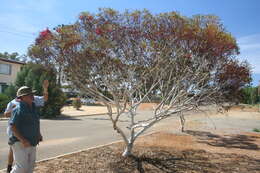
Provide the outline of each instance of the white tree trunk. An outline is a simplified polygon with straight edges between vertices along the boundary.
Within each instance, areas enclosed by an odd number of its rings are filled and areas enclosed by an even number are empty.
[[[126,146],[126,147],[122,155],[123,157],[127,157],[131,155],[132,155],[132,153],[133,143],[128,143]]]

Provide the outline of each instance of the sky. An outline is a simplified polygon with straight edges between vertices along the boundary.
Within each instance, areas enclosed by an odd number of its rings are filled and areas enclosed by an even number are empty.
[[[80,12],[87,11],[91,13],[97,13],[99,8],[112,8],[122,12],[126,10],[137,10],[147,9],[153,13],[156,14],[163,12],[177,11],[184,16],[191,17],[198,14],[210,14],[218,16],[226,29],[229,32],[235,37],[240,48],[240,54],[238,58],[241,60],[246,60],[251,64],[253,76],[253,85],[256,86],[260,80],[260,0],[127,0],[56,0],[1,0],[0,13],[0,52],[17,52],[20,54],[26,54],[28,47],[33,43],[39,32],[48,27],[51,29],[61,24],[71,24],[75,22],[79,16]]]

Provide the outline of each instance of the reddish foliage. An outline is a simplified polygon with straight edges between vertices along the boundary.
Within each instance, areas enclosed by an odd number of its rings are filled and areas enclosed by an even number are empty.
[[[80,42],[80,40],[72,40],[68,42],[67,42],[64,47],[64,50],[68,50],[70,48],[74,46],[77,46]]]
[[[213,80],[222,83],[231,80],[236,89],[244,85],[249,81],[250,73],[247,67],[241,67],[231,63],[225,66],[221,72],[217,71],[219,69],[218,64],[225,64],[238,54],[238,48],[235,40],[230,33],[227,33],[218,20],[211,16],[203,16],[196,18],[192,18],[188,19],[175,13],[166,13],[159,16],[134,14],[132,17],[126,16],[116,17],[117,13],[111,13],[105,10],[104,13],[92,16],[87,13],[82,13],[78,18],[85,21],[75,23],[68,31],[62,28],[62,41],[59,36],[53,43],[53,48],[60,47],[64,48],[72,58],[77,50],[84,55],[81,56],[75,55],[75,57],[84,57],[92,61],[92,57],[105,57],[100,52],[107,52],[109,47],[118,48],[108,50],[112,51],[120,50],[120,56],[115,58],[120,58],[122,51],[125,56],[121,58],[125,60],[131,59],[130,63],[135,62],[137,57],[146,59],[145,63],[152,61],[150,58],[155,58],[159,55],[170,57],[175,55],[173,51],[181,50],[180,66],[186,67],[188,65],[196,64],[197,58],[202,56],[207,62],[208,71],[215,70],[214,73],[217,73],[218,79]],[[44,30],[37,39],[37,44],[48,37],[51,33],[49,30]],[[58,36],[61,30],[58,28],[54,36]],[[82,63],[82,59],[78,58],[78,64]],[[46,45],[44,43],[42,47],[45,52]],[[62,62],[65,59],[57,59]],[[74,47],[79,44],[83,46]],[[92,48],[96,46],[101,49]],[[53,57],[63,57],[58,55]],[[60,51],[52,51],[56,53]],[[150,57],[146,57],[149,53]],[[75,32],[77,36],[75,37]]]
[[[61,32],[61,28],[57,28],[56,30],[59,34]]]
[[[87,19],[89,20],[93,20],[93,16],[88,16]]]
[[[103,32],[100,28],[96,28],[95,32],[97,35],[101,35]]]
[[[240,99],[240,91],[241,87],[245,86],[246,84],[250,83],[251,79],[250,70],[247,64],[245,63],[239,63],[236,61],[230,61],[229,63],[224,66],[222,73],[221,72],[218,76],[218,81],[222,86],[222,88],[227,95],[228,100],[233,99]]]
[[[52,34],[50,30],[48,28],[40,32],[39,36],[38,37],[37,39],[36,37],[36,44],[40,44],[42,41],[51,39],[52,38]]]
[[[184,57],[188,59],[190,59],[192,56],[192,54],[188,53],[189,54],[185,54]]]
[[[40,32],[40,36],[41,38],[45,38],[49,36],[50,34],[51,36],[51,32],[47,27],[47,29]]]
[[[79,18],[80,20],[84,20],[85,16],[84,15],[80,15]]]

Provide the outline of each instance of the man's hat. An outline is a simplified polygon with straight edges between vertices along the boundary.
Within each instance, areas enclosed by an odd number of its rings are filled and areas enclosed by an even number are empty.
[[[28,95],[36,93],[36,90],[32,90],[31,88],[26,86],[23,86],[19,88],[17,92],[17,98]]]

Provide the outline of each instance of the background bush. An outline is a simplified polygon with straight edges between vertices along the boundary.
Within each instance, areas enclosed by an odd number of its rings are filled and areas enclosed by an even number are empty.
[[[78,111],[80,107],[81,109],[82,104],[80,98],[75,98],[72,103],[73,107],[77,109]]]
[[[247,87],[243,89],[242,92],[242,103],[249,104],[255,104],[260,102],[260,96],[258,94],[258,87]]]
[[[4,112],[7,105],[10,100],[11,100],[7,95],[3,94],[0,93],[0,113],[3,113]]]

